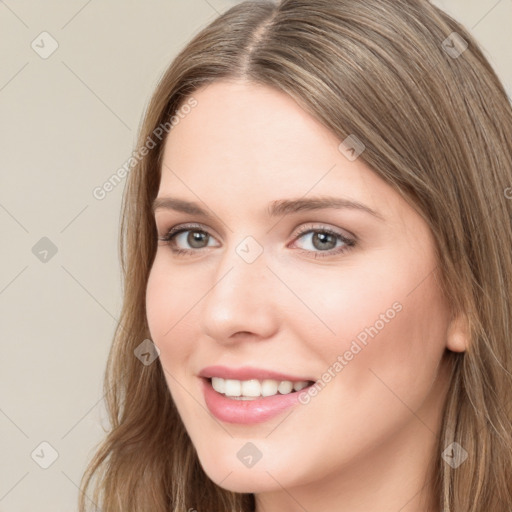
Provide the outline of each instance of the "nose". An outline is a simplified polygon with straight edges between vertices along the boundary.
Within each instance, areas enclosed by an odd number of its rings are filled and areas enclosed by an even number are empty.
[[[243,254],[233,248],[226,251],[212,275],[209,291],[203,301],[200,321],[202,332],[220,343],[228,343],[239,342],[242,337],[262,339],[271,337],[278,327],[278,320],[277,281],[266,265],[267,261],[264,252],[254,261],[244,259]]]

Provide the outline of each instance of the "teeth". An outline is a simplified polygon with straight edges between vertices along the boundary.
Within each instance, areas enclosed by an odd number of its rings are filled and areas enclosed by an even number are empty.
[[[308,386],[309,382],[310,381],[299,381],[301,382],[296,382],[294,385],[294,390],[297,391],[298,391]]]
[[[261,395],[265,397],[268,396],[272,396],[276,394],[277,394],[279,385],[278,381],[269,379],[267,380],[263,380],[261,386]]]
[[[300,381],[296,382],[288,381],[279,381],[271,379],[266,379],[261,381],[254,379],[243,381],[231,379],[225,379],[218,377],[212,377],[211,382],[214,390],[229,397],[242,400],[248,400],[263,396],[263,397],[276,395],[279,391],[280,394],[288,394],[294,391],[298,391],[308,386],[309,381]]]
[[[279,393],[283,394],[287,394],[291,392],[293,389],[293,383],[290,381],[283,381],[279,383],[278,388]]]

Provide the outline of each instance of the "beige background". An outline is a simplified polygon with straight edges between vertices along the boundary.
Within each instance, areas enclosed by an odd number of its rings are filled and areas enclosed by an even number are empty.
[[[76,510],[77,486],[86,463],[103,434],[101,423],[106,424],[102,401],[102,379],[108,350],[121,304],[120,277],[117,248],[119,214],[123,182],[99,201],[92,195],[130,156],[143,111],[156,82],[178,50],[199,30],[236,1],[225,0],[161,0],[143,1],[55,0],[43,2],[6,0],[0,3],[0,32],[2,36],[0,79],[0,134],[1,176],[0,199],[1,252],[0,283],[1,337],[0,376],[0,512],[67,512]],[[512,0],[437,0],[437,4],[471,29],[511,94],[512,87]],[[48,249],[48,240],[39,242],[45,236],[57,249],[56,254],[40,252]],[[52,49],[52,44],[59,44],[55,52],[46,58],[40,57]],[[57,453],[58,457],[46,470],[39,466],[50,464]]]

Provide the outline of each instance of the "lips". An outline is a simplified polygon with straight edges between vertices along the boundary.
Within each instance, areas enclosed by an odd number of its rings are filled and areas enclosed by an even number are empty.
[[[277,394],[272,396],[256,398],[249,400],[238,400],[227,397],[214,390],[208,378],[202,376],[201,381],[201,387],[204,400],[209,411],[219,420],[228,423],[232,423],[244,425],[263,423],[277,416],[291,407],[299,405],[301,395],[308,392],[308,388],[287,394]]]
[[[247,424],[252,424],[264,422],[280,414],[290,407],[300,404],[299,398],[303,393],[307,393],[309,387],[318,379],[305,375],[293,375],[267,369],[245,366],[236,368],[219,365],[204,367],[198,375],[201,381],[201,387],[206,406],[213,415],[219,420],[230,423]],[[228,397],[214,389],[211,382],[212,377],[218,377],[228,380],[247,381],[255,379],[260,381],[271,380],[279,382],[289,381],[293,383],[307,381],[310,385],[300,390],[284,394],[279,393],[269,396],[252,397],[247,400],[235,399],[238,397]]]
[[[220,365],[206,366],[199,372],[198,376],[208,379],[212,377],[220,377],[226,379],[232,379],[241,381],[255,379],[261,380],[266,379],[271,379],[279,381],[290,381],[294,382],[303,381],[316,381],[316,378],[309,376],[296,376],[275,371],[259,368],[249,366],[245,366],[237,368],[232,368]]]

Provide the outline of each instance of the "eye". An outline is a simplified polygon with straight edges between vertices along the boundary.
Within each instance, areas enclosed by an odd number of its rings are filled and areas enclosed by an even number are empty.
[[[337,255],[349,250],[356,245],[356,241],[330,228],[323,226],[304,226],[299,231],[293,240],[307,239],[306,248],[301,249],[301,252],[308,253],[313,253],[315,258],[331,256]],[[210,246],[209,242],[215,239],[200,225],[195,224],[191,225],[183,225],[172,227],[165,234],[157,239],[170,247],[172,252],[177,255],[189,255],[196,254],[200,251]],[[190,248],[183,248],[179,246],[184,244]]]
[[[200,250],[208,246],[208,242],[214,238],[206,231],[202,230],[200,225],[193,224],[195,225],[186,225],[176,226],[168,230],[164,236],[158,238],[159,241],[164,242],[164,245],[169,245],[173,253],[180,255],[196,253]],[[193,249],[188,249],[176,248],[176,244],[185,243],[189,245]]]
[[[356,241],[343,235],[343,234],[325,226],[307,226],[300,229],[296,236],[296,240],[303,238],[307,241],[305,245],[307,248],[302,251],[308,253],[313,252],[315,258],[331,256],[343,253],[349,250],[356,245]]]

